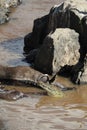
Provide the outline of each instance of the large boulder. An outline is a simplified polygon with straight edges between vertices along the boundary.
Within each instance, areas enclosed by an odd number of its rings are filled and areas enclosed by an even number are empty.
[[[82,70],[83,67],[87,68],[86,64],[85,67],[84,64],[87,52],[87,5],[87,0],[80,0],[82,1],[76,0],[66,0],[65,2],[60,4],[61,5],[56,5],[53,7],[51,9],[49,13],[41,18],[37,19],[34,22],[33,32],[25,36],[24,41],[24,50],[27,55],[28,63],[30,58],[30,57],[34,57],[32,61],[36,68],[37,69],[46,73],[54,73],[58,71],[60,67],[61,65],[64,71],[60,71],[65,74],[64,65],[66,69],[68,73],[69,72],[67,68],[69,68],[71,77],[71,80],[76,82],[77,77],[78,78],[80,70]],[[78,38],[78,42],[80,46],[80,50],[78,46],[77,46],[76,52],[78,50],[80,53],[80,57],[78,58],[76,58],[75,51],[67,51],[69,55],[70,56],[64,56],[65,46],[67,46],[68,50],[70,48],[76,47],[73,43],[74,42],[77,43],[77,37],[75,40],[70,34],[69,36],[70,38],[68,39],[73,39],[73,42],[69,43],[69,41],[67,41],[68,43],[66,44],[65,35],[63,35],[63,32],[59,37],[59,33],[57,29],[61,29],[60,30],[63,28],[62,33],[64,30],[64,28],[68,28],[71,29],[70,31],[71,33],[73,28],[74,32],[75,37],[76,35],[76,31],[79,35]],[[65,44],[63,46],[61,50],[60,48],[60,44],[62,45],[62,43],[60,43],[59,42],[61,38],[65,40]],[[33,55],[31,55],[34,49],[35,49],[39,50]],[[65,63],[61,62],[63,59],[63,55],[66,60],[64,58],[64,62]],[[55,57],[57,57],[57,59],[54,66]],[[44,53],[44,57],[43,55],[42,58],[41,60],[41,54],[42,56]],[[68,48],[68,46],[68,45],[71,47]],[[72,61],[74,62],[72,64],[71,60]],[[71,59],[75,59],[75,63],[74,60]],[[65,34],[67,35],[66,31]],[[59,40],[57,38],[58,36]],[[58,59],[62,59],[62,60],[60,60]],[[69,67],[70,65],[71,67],[71,68]],[[56,38],[55,36],[56,33]],[[48,43],[49,41],[49,45]],[[72,54],[73,52],[73,56]],[[60,57],[61,54],[61,58]]]
[[[50,74],[58,72],[62,66],[63,67],[65,65],[73,65],[77,63],[79,59],[79,51],[78,51],[80,47],[78,40],[79,35],[75,31],[68,28],[58,28],[60,29],[56,29],[51,35],[51,33],[44,39],[43,43],[38,52],[35,60],[35,68],[45,73],[50,73]]]

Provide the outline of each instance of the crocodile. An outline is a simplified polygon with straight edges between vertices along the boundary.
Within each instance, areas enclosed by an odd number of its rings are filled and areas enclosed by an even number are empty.
[[[37,82],[38,80],[42,80],[43,82],[47,82],[49,78],[50,77],[46,74],[44,74],[28,66],[20,66],[12,67],[4,66],[0,65],[0,81],[5,81],[3,82],[8,81],[6,82],[10,81],[11,84],[11,82],[20,83],[18,84],[22,83],[23,84],[24,82],[25,86],[27,84],[37,86]]]
[[[64,96],[64,92],[62,91],[56,86],[52,84],[41,82],[43,81],[38,81],[37,85],[38,83],[38,87],[39,86],[45,90],[47,91],[48,95],[55,97],[63,97]]]
[[[37,86],[44,89],[48,94],[49,95],[56,97],[63,97],[64,95],[63,89],[64,90],[71,90],[74,88],[69,88],[64,86],[58,82],[55,82],[56,74],[52,76],[50,76],[46,74],[44,74],[28,66],[19,66],[15,67],[1,66],[0,64],[0,80],[2,84],[4,82],[7,81],[7,84],[9,80],[9,84],[12,83],[16,85],[20,84],[20,82],[23,86],[24,84],[27,85],[31,86],[29,85]],[[6,99],[6,97],[13,100],[15,97],[15,101],[16,100],[26,95],[22,94],[24,93],[13,91],[9,91],[9,90],[7,91],[0,89],[0,97]]]

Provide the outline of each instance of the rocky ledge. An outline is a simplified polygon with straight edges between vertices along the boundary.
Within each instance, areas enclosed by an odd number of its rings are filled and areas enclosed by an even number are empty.
[[[21,0],[0,0],[0,24],[2,24],[9,21],[10,6],[11,7],[17,7],[21,2]]]
[[[34,19],[34,24],[32,32],[26,35],[24,39],[24,50],[27,62],[32,63],[36,69],[44,73],[53,74],[57,73],[58,74],[64,76],[70,77],[70,78],[73,82],[78,84],[81,83],[87,83],[87,0],[80,0],[82,1],[76,0],[66,0],[65,2],[55,6],[51,8],[49,14],[35,20]]]

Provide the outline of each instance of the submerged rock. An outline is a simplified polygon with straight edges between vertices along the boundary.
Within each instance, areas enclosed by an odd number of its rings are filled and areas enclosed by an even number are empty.
[[[21,0],[0,0],[0,24],[2,24],[8,21],[9,21],[9,15],[10,11],[9,8],[12,7],[17,7],[17,4],[18,6],[21,2]]]
[[[39,50],[38,51],[34,56],[33,61],[32,61],[35,66],[35,68],[45,73],[51,73],[51,74],[55,73],[59,70],[61,66],[63,67],[69,65],[71,66],[70,76],[73,82],[75,82],[76,81],[78,77],[78,73],[82,70],[83,66],[86,68],[87,66],[85,66],[84,65],[85,60],[87,52],[87,8],[87,1],[85,0],[80,1],[78,0],[66,0],[65,2],[60,4],[61,5],[56,5],[53,7],[51,9],[49,13],[41,18],[35,20],[34,23],[33,31],[29,34],[25,36],[24,41],[24,49],[25,53],[29,55],[29,59],[27,56],[28,63],[31,56],[32,57],[34,55],[30,55],[30,52],[35,49]],[[72,35],[67,36],[67,32],[68,31],[64,32],[65,27],[66,29],[69,28],[70,30],[70,34],[71,34],[73,28],[74,37],[70,36]],[[76,55],[78,54],[74,53],[77,52],[77,53],[80,52],[80,57]],[[74,44],[77,43],[78,42],[80,46],[80,49],[77,44],[76,45]],[[56,31],[59,29],[60,29],[60,34]],[[68,40],[66,40],[64,33],[68,38]],[[64,64],[63,62],[61,64],[61,59],[62,57],[62,62],[64,59]],[[64,67],[63,69],[64,71],[61,71],[62,73],[65,72]],[[73,78],[75,73],[75,75],[77,75],[75,78]],[[75,50],[70,48],[74,48],[75,46]],[[86,82],[87,80],[87,74],[86,76]],[[65,57],[64,54],[64,50],[65,52]],[[76,35],[78,35],[78,39],[77,37]],[[61,41],[65,40],[64,41],[64,42]],[[62,48],[59,47],[62,46]],[[55,37],[56,34],[56,39]],[[73,38],[73,43],[72,41]],[[64,43],[66,44],[61,44]],[[68,51],[69,48],[70,50]],[[62,30],[62,34],[61,32]]]
[[[21,3],[23,1],[21,0],[0,0],[0,7],[4,8],[15,7]]]
[[[9,101],[13,100],[14,101],[27,96],[28,95],[26,95],[23,93],[19,91],[15,90],[8,90],[0,89],[0,99],[8,100]]]
[[[0,24],[2,24],[9,21],[9,15],[8,17],[9,12],[8,9],[0,8]]]

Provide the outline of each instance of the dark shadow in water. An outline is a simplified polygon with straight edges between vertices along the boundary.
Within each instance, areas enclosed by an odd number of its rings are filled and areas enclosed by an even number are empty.
[[[11,40],[10,40],[3,42],[0,43],[0,64],[2,65],[17,66],[19,65],[24,66],[22,65],[28,66],[29,64],[24,61],[25,58],[23,54],[23,49],[24,43],[23,38],[19,38]]]

